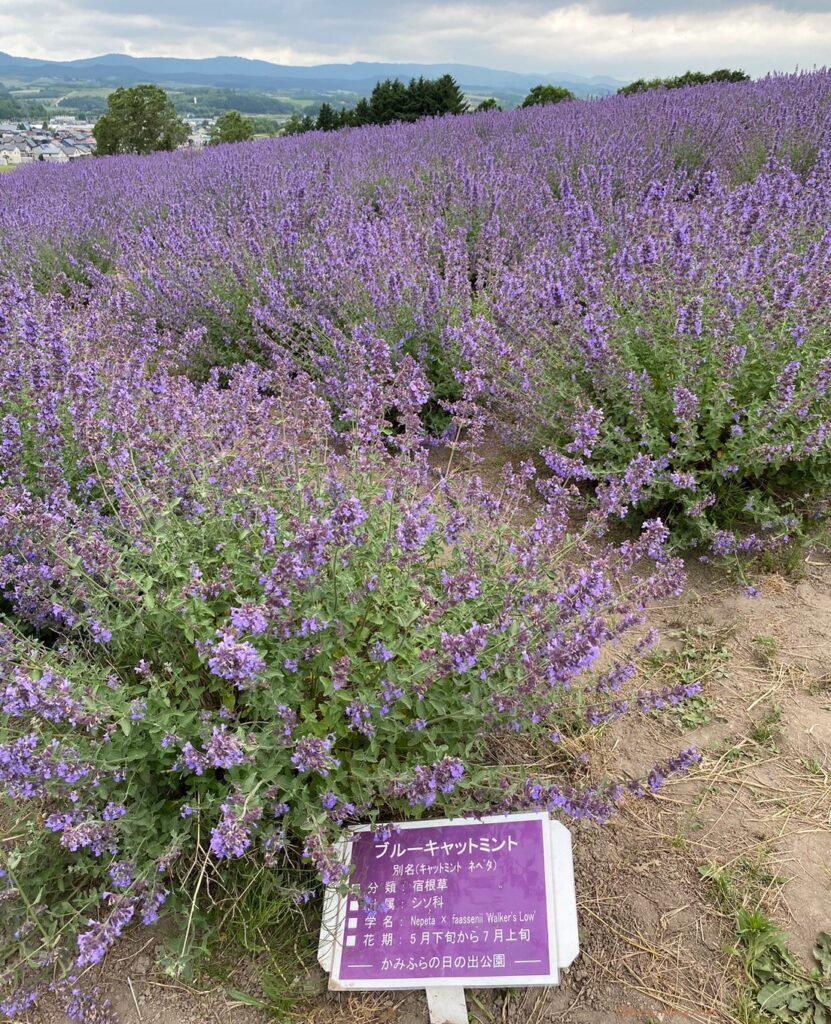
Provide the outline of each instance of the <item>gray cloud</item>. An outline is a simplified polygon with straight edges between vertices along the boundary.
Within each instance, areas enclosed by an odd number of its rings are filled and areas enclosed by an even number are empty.
[[[831,53],[831,3],[827,0],[777,0],[756,4],[737,0],[728,7],[718,0],[586,0],[574,3],[537,0],[456,0],[442,3],[417,0],[284,0],[278,3],[261,0],[181,0],[38,0],[0,0],[0,45],[5,51],[29,56],[67,58],[112,51],[151,55],[206,56],[229,53],[297,64],[366,60],[438,62],[453,61],[526,71],[612,74],[622,77],[671,73],[694,67],[736,66],[755,74],[825,63]]]

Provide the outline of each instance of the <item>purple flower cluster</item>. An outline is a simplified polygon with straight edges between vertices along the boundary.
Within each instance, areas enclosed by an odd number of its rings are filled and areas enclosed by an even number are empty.
[[[465,766],[459,758],[446,757],[430,766],[416,765],[407,777],[400,777],[391,783],[386,792],[387,797],[398,800],[406,800],[410,807],[420,806],[431,807],[439,796],[451,794],[465,774]]]
[[[351,732],[356,732],[368,737],[375,735],[375,728],[372,722],[372,710],[368,704],[358,701],[352,701],[346,708],[344,713],[348,721],[347,729]]]
[[[239,689],[243,689],[255,682],[265,668],[265,663],[255,647],[249,642],[240,640],[233,629],[218,631],[219,642],[211,641],[204,645],[209,668],[214,675],[231,682]]]
[[[66,722],[73,728],[92,728],[97,722],[96,717],[73,695],[71,682],[48,671],[38,678],[34,678],[17,666],[5,683],[0,699],[0,712],[11,719],[33,716],[55,724]]]
[[[336,740],[335,734],[321,738],[311,736],[303,737],[296,742],[294,752],[291,756],[291,762],[299,773],[310,772],[326,778],[332,770],[340,767],[340,761],[330,753]]]
[[[370,656],[373,661],[379,664],[384,664],[393,659],[394,653],[385,646],[382,642],[378,641],[373,646],[370,652]]]
[[[247,807],[241,797],[233,796],[221,805],[221,815],[217,825],[211,829],[210,850],[217,859],[242,858],[251,845],[251,833],[262,814],[262,808],[258,806]]]
[[[247,760],[243,745],[238,738],[228,733],[225,725],[213,728],[211,738],[205,747],[205,758],[211,767],[229,769],[242,764]]]
[[[106,952],[120,936],[135,914],[135,901],[115,901],[113,908],[103,921],[90,920],[88,930],[80,934],[77,939],[78,952],[77,963],[79,967],[87,967],[101,962]]]
[[[239,737],[229,732],[226,723],[213,726],[209,740],[205,743],[201,752],[189,741],[182,745],[181,753],[174,766],[178,771],[187,771],[199,776],[203,776],[207,768],[222,769],[229,770],[240,765],[251,762],[252,758],[246,751],[245,745]]]
[[[231,610],[230,616],[232,625],[240,634],[249,633],[256,636],[266,632],[269,622],[267,610],[261,607],[252,605],[246,605]]]
[[[109,869],[109,875],[113,885],[118,889],[127,889],[131,886],[134,875],[134,865],[124,862],[113,862]]]
[[[475,624],[462,635],[452,635],[444,633],[441,638],[442,650],[450,656],[452,669],[456,674],[463,675],[476,667],[480,653],[486,648],[490,631],[487,626]]]
[[[349,868],[335,850],[321,841],[320,837],[310,834],[303,850],[303,857],[311,861],[325,886],[336,885],[348,875]]]

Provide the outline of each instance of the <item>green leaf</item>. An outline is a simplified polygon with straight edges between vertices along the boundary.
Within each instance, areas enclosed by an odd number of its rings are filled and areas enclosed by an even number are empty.
[[[768,1011],[776,1011],[787,1007],[794,995],[804,991],[802,986],[788,984],[784,982],[770,982],[757,992],[757,1000],[760,1007]]]
[[[407,628],[415,622],[421,615],[421,608],[411,608],[407,610],[402,610],[397,613],[396,618],[398,622],[403,628]]]
[[[819,963],[822,974],[831,979],[831,935],[826,932],[821,932],[817,937],[816,944],[813,950],[814,957]]]
[[[268,1009],[268,1004],[254,997],[233,989],[225,989],[225,993],[228,998],[234,1002],[260,1009]]]

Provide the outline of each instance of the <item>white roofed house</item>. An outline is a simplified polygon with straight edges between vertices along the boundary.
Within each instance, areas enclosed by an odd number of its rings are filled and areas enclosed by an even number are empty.
[[[208,129],[201,125],[192,128],[188,141],[186,145],[191,148],[200,149],[205,147],[210,142],[210,134]]]
[[[65,163],[93,155],[95,150],[95,139],[85,130],[68,132],[61,129],[52,134],[39,129],[5,130],[0,125],[0,165],[15,165],[36,162]]]
[[[77,159],[83,155],[84,155],[72,141],[68,139],[61,139],[56,144],[67,157],[71,161]]]
[[[14,140],[8,139],[0,139],[0,165],[18,165],[23,162],[21,150],[19,146]]]
[[[33,147],[33,156],[35,160],[45,162],[64,163],[68,162],[70,158],[64,150],[60,146],[50,142],[48,142]]]
[[[94,139],[88,139],[85,133],[73,132],[53,140],[55,145],[59,146],[66,154],[71,161],[92,155],[94,148]]]
[[[21,163],[33,163],[37,158],[35,151],[39,147],[25,135],[20,135],[17,140],[21,151]]]

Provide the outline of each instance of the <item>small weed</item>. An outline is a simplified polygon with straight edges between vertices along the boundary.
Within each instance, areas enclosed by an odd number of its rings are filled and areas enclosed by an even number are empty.
[[[729,867],[720,867],[710,862],[698,869],[701,877],[711,883],[711,891],[717,905],[720,909],[728,911],[737,903],[742,901],[735,883],[734,870]]]
[[[787,948],[784,937],[762,911],[758,910],[739,910],[736,916],[736,927],[745,972],[755,991],[755,997],[759,1007],[772,1019],[793,1024],[826,1024],[831,1008],[831,936],[820,932],[814,951],[817,967],[809,971],[800,965]]]
[[[673,716],[683,731],[689,731],[707,724],[710,719],[708,712],[712,705],[708,697],[696,696],[685,701],[675,712]]]
[[[754,989],[750,984],[746,984],[736,1000],[732,1010],[734,1019],[741,1024],[770,1024],[770,1017],[762,1013],[759,1008]]]
[[[734,765],[742,762],[755,760],[761,756],[761,752],[757,745],[753,743],[747,735],[734,735],[723,738],[721,742],[714,745],[712,751],[712,757],[720,763],[727,765]],[[709,793],[712,794],[718,791],[718,786],[711,786]]]
[[[240,992],[234,988],[226,988],[228,996],[237,1002],[267,1011],[270,1018],[276,1021],[289,1021],[301,1006],[317,994],[323,983],[317,981],[316,954],[320,916],[318,903],[298,906],[277,872],[271,876],[264,872],[259,884],[246,886],[233,903],[224,923],[222,953],[209,964],[210,973],[225,975],[224,982],[234,982],[234,971],[242,957],[254,967],[257,993]]]
[[[745,979],[745,984],[734,1007],[734,1017],[743,1024],[766,1024],[772,1020],[790,1024],[827,1024],[831,1019],[831,936],[820,932],[813,952],[818,966],[809,971],[802,967],[788,949],[783,935],[758,905],[762,889],[781,882],[762,857],[754,860],[743,858],[726,867],[708,864],[699,869],[701,876],[710,882],[713,899],[721,911],[734,917],[737,943],[729,951],[741,961]]]
[[[473,1003],[478,1013],[474,1016],[472,1013],[469,1018],[472,1024],[496,1024],[496,1019],[490,1011],[473,992],[468,992],[468,1000]],[[479,1013],[485,1015],[480,1018]]]
[[[752,639],[751,646],[755,658],[764,666],[769,667],[774,661],[779,648],[776,639],[771,636],[763,634],[759,634]]]
[[[821,763],[815,758],[804,757],[800,759],[802,765],[808,773],[812,776],[824,779],[827,782],[829,778],[829,773]]]
[[[811,681],[808,688],[808,692],[813,696],[826,696],[831,695],[831,673],[822,676]]]
[[[764,891],[784,881],[769,867],[766,854],[762,852],[756,857],[740,857],[727,866],[719,866],[711,861],[699,869],[700,876],[710,882],[715,901],[724,912],[734,914],[739,908],[745,908],[759,898]]]
[[[781,708],[772,708],[765,712],[761,719],[754,723],[750,730],[750,737],[758,746],[776,750],[776,743],[780,733],[779,725],[781,721]]]
[[[751,887],[755,890],[760,889],[766,889],[783,884],[785,879],[780,877],[770,867],[765,856],[760,856],[753,859],[747,858],[742,858],[737,862],[738,870],[741,874],[746,887]]]
[[[701,687],[709,680],[723,677],[726,673],[724,664],[729,656],[727,649],[723,645],[724,631],[714,633],[702,627],[680,631],[679,637],[683,644],[678,650],[658,653],[652,656],[651,663],[656,675],[662,676],[668,686]],[[701,727],[709,722],[712,705],[709,697],[701,692],[686,699],[671,712],[671,718],[682,732]]]

